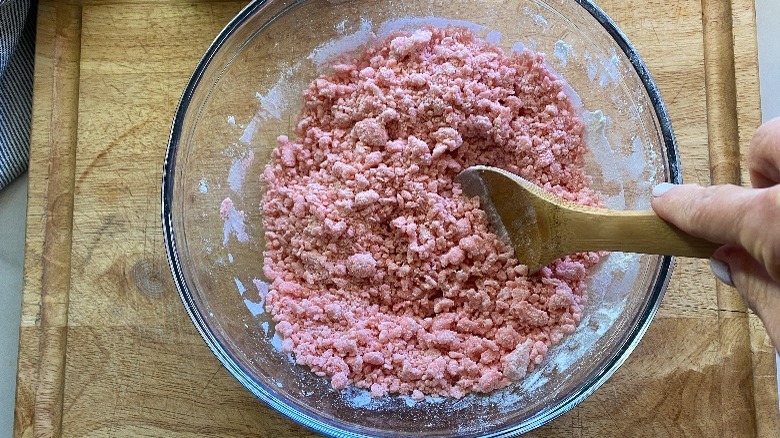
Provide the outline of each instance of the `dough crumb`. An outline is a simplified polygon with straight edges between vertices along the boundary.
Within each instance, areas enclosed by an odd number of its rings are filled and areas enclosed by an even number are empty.
[[[471,392],[491,392],[526,377],[542,361],[548,349],[573,331],[582,317],[588,269],[598,261],[598,254],[587,253],[563,257],[531,277],[515,258],[511,247],[492,231],[477,198],[466,198],[453,178],[466,167],[478,164],[496,166],[517,174],[566,199],[588,205],[599,205],[584,171],[584,125],[565,92],[565,83],[548,69],[542,54],[525,50],[507,55],[495,46],[479,40],[468,29],[428,27],[417,31],[396,33],[312,82],[303,97],[303,108],[295,129],[295,140],[281,136],[262,177],[266,186],[262,206],[265,235],[264,272],[271,282],[265,307],[273,316],[284,349],[293,352],[296,362],[329,379],[336,391],[351,385],[368,390],[373,398],[402,393],[420,401],[427,395],[459,398]],[[234,214],[226,201],[222,215]]]

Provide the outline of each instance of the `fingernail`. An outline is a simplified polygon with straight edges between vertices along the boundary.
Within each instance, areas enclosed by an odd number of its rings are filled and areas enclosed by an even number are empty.
[[[711,258],[710,261],[710,267],[712,272],[716,278],[725,284],[735,288],[731,275],[730,270],[728,265],[722,261]]]
[[[652,195],[655,197],[660,197],[670,189],[676,185],[671,183],[665,182],[663,182],[653,187],[652,191]]]

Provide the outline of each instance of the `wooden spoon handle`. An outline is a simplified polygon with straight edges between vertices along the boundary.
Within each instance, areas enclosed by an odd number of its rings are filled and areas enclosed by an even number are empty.
[[[688,234],[660,218],[652,211],[632,211],[598,210],[594,209],[578,215],[576,225],[571,227],[572,237],[569,243],[580,248],[568,248],[576,251],[597,250],[619,251],[704,258],[709,258],[720,245]]]

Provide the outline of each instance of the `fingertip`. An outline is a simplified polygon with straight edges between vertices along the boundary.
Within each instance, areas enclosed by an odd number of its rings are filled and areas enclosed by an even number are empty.
[[[753,187],[761,188],[765,187],[769,187],[780,182],[780,155],[777,151],[780,144],[780,116],[766,122],[757,129],[751,139],[748,157],[748,167]]]
[[[716,250],[713,254],[710,260],[710,265],[714,275],[721,281],[728,285],[742,289],[746,289],[749,279],[761,278],[767,281],[771,281],[770,277],[762,265],[753,258],[748,251],[741,247],[733,245],[724,245]]]
[[[668,182],[661,182],[652,188],[651,208],[662,218],[679,226],[681,221],[684,222],[684,216],[689,209],[683,207],[690,203],[692,199],[696,199],[696,196],[689,194],[701,186],[690,184],[676,184]]]
[[[653,187],[652,192],[652,196],[656,198],[660,197],[663,195],[672,188],[676,185],[668,182],[662,182]]]
[[[706,190],[707,188],[698,184],[691,183],[683,184],[678,184],[667,182],[661,182],[653,187],[651,192],[654,198],[659,198],[664,197],[668,193],[673,192],[674,196],[669,197],[676,199],[689,199],[694,198],[699,195],[702,190]]]
[[[710,267],[713,274],[717,279],[728,286],[735,287],[735,285],[732,278],[730,269],[728,264],[713,257],[710,260]]]
[[[712,259],[724,263],[728,266],[728,271],[738,291],[746,303],[758,316],[764,324],[770,337],[775,345],[780,345],[780,318],[777,311],[780,307],[780,284],[771,279],[761,263],[757,262],[744,248],[729,245],[719,248],[713,255]]]

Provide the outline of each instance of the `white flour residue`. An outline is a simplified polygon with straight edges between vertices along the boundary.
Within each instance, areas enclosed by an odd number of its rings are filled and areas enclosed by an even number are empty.
[[[448,26],[464,27],[476,33],[481,33],[488,30],[486,27],[469,21],[440,18],[440,17],[427,16],[425,17],[416,17],[400,18],[387,21],[381,24],[377,33],[378,38],[383,39],[389,36],[393,32],[401,30],[412,30],[430,25],[441,28],[445,28]]]
[[[611,55],[607,60],[596,59],[600,57],[593,55],[586,50],[583,55],[586,61],[587,74],[590,81],[595,82],[598,75],[598,85],[603,88],[611,84],[617,86],[620,82],[621,78],[620,65],[620,60],[614,48],[611,51]]]
[[[525,45],[521,42],[516,42],[512,45],[511,52],[515,52],[519,53],[523,51],[525,49]]]
[[[627,205],[624,188],[621,188],[621,191],[611,196],[607,197],[605,204],[607,208],[618,210],[625,210]]]
[[[229,170],[227,180],[230,187],[236,193],[240,192],[246,175],[247,170],[254,160],[254,151],[250,150],[245,158],[240,158],[236,157],[232,159],[232,164]]]
[[[564,94],[568,97],[572,104],[574,108],[578,110],[584,107],[581,99],[578,93],[566,82],[564,82],[563,90]]]
[[[244,219],[245,215],[243,211],[236,210],[232,200],[228,197],[223,200],[220,209],[220,214],[224,221],[224,235],[223,246],[227,245],[231,234],[234,235],[239,242],[244,243],[249,242],[249,237],[245,230]]]
[[[646,147],[641,137],[637,136],[632,137],[631,148],[630,152],[614,151],[606,136],[609,120],[601,110],[596,111],[582,111],[582,118],[586,125],[586,131],[585,138],[589,148],[591,157],[597,164],[605,181],[615,184],[619,184],[621,190],[606,197],[605,202],[608,208],[623,210],[630,207],[634,209],[641,208],[649,208],[649,197],[635,196],[627,201],[623,183],[627,181],[634,186],[631,193],[649,192],[654,180],[653,172],[649,170],[658,156],[652,149]]]
[[[614,48],[612,50],[612,56],[608,59],[601,62],[601,71],[599,79],[599,84],[602,88],[610,84],[618,85],[620,81],[620,61]]]
[[[662,166],[662,164],[658,164],[659,156],[653,147],[648,149],[648,163],[647,165],[648,169],[653,169]],[[650,171],[650,176],[646,182],[649,187],[653,187],[658,183],[655,172]],[[646,204],[649,205],[649,199]],[[644,207],[639,206],[643,209]]]
[[[293,75],[300,67],[300,61],[291,66],[281,70],[279,78],[269,90],[264,94],[256,91],[256,97],[260,105],[258,112],[258,116],[263,120],[267,120],[272,119],[281,120],[283,111],[286,109],[286,105],[291,96],[300,92],[293,85],[290,80]]]
[[[260,121],[259,116],[255,115],[250,121],[244,130],[241,137],[240,136],[239,142],[247,145],[251,144],[251,142],[257,130],[258,124]]]
[[[229,263],[231,263],[232,264],[234,260],[232,253],[228,253],[228,259]]]
[[[205,194],[208,192],[208,186],[207,182],[206,177],[202,177],[199,183],[199,189],[200,193]]]
[[[255,277],[252,281],[256,288],[258,292],[259,301],[252,303],[255,309],[249,308],[253,312],[253,316],[257,316],[260,314],[264,313],[266,297],[269,291],[269,284]],[[265,330],[267,335],[267,322],[265,322],[266,326]]]
[[[586,130],[585,139],[593,156],[602,169],[605,180],[610,181],[620,181],[622,172],[619,166],[615,165],[619,160],[606,137],[606,127],[608,123],[608,119],[600,109],[595,111],[583,111],[582,118],[586,125]]]
[[[373,34],[371,21],[362,18],[360,30],[335,40],[330,41],[315,48],[308,57],[320,69],[326,66],[328,62],[344,54],[355,50],[370,41]]]
[[[255,278],[252,281],[256,288],[257,288],[259,295],[263,301],[264,301],[269,291],[269,287],[268,283],[262,280]]]
[[[560,61],[562,66],[566,67],[569,55],[573,53],[573,49],[571,45],[562,40],[558,40],[554,46],[554,54]]]
[[[227,117],[227,120],[228,124],[232,126],[236,126],[235,116],[231,115]]]
[[[229,158],[235,157],[237,153],[241,153],[245,151],[246,148],[236,143],[233,143],[221,151],[221,155],[227,157],[231,157]]]
[[[260,126],[263,121],[272,119],[281,120],[289,102],[295,101],[295,96],[299,96],[302,90],[303,85],[291,79],[301,66],[300,61],[291,66],[284,68],[280,68],[281,72],[278,80],[264,94],[256,91],[255,96],[258,100],[259,106],[257,113],[249,122],[246,126],[239,140],[239,142],[245,145],[250,145]]]
[[[636,104],[631,106],[629,109],[633,118],[637,120],[641,120],[641,116],[644,111],[644,106],[640,103],[636,103]]]
[[[242,282],[236,277],[234,277],[234,281],[241,296],[245,295],[246,289]]]
[[[547,20],[541,15],[532,13],[528,7],[525,7],[524,10],[525,13],[533,18],[537,25],[541,26],[545,31],[549,28],[549,24]]]
[[[613,297],[607,294],[604,295],[604,299],[612,303],[619,299],[623,299],[627,297],[623,295],[631,290],[631,286],[636,282],[639,272],[637,268],[640,264],[642,255],[633,253],[612,252],[603,264],[604,268],[600,269],[597,274],[603,276],[603,281],[609,281],[606,287],[600,290],[610,291],[618,296]]]
[[[256,303],[246,298],[244,300],[245,307],[246,306],[254,318],[261,314],[264,313],[264,307],[263,303]]]
[[[498,44],[502,38],[502,34],[500,32],[496,31],[490,31],[485,38],[485,41],[492,44]]]
[[[348,387],[341,391],[341,394],[346,403],[350,405],[355,408],[365,408],[372,404],[376,399],[372,399],[369,391],[364,389],[360,389],[350,385]]]
[[[638,136],[633,138],[632,145],[632,153],[624,159],[627,172],[631,179],[639,181],[640,178],[646,169],[646,163],[647,163],[644,144]]]
[[[247,290],[243,283],[236,277],[234,277],[234,281],[240,294],[244,298],[243,300],[244,304],[251,313],[254,318],[266,312],[265,311],[265,299],[268,292],[268,284],[256,278],[252,280],[253,283],[258,291],[258,296],[259,300],[252,300],[247,293]],[[269,327],[267,320],[264,324],[264,331],[267,337]]]
[[[780,352],[779,354],[776,350],[776,358],[777,378],[777,382],[780,382]],[[778,390],[780,393],[780,383],[778,383]]]
[[[280,335],[279,334],[275,332],[273,337],[271,337],[270,342],[276,351],[281,352],[282,352],[282,339]]]
[[[598,66],[594,60],[591,54],[586,50],[583,55],[586,61],[586,65],[588,78],[591,83],[595,80],[598,70]]]

